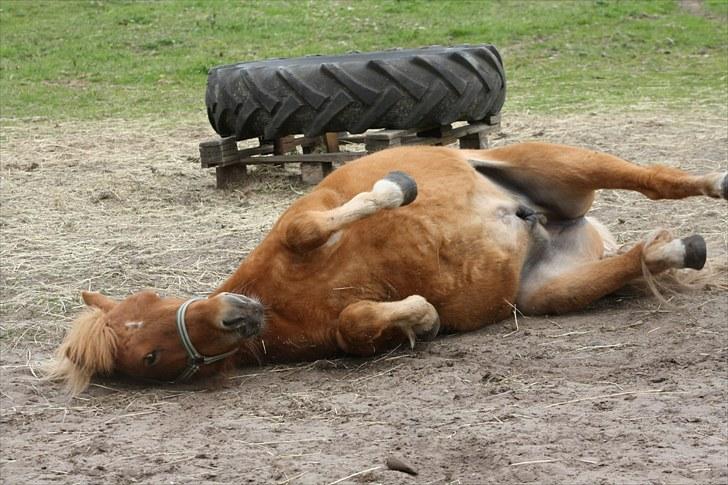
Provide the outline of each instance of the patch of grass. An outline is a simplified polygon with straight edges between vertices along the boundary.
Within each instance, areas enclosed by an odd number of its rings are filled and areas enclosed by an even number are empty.
[[[235,3],[199,1],[130,2],[126,1],[38,2],[5,0],[0,5],[0,116],[7,117],[45,116],[54,119],[94,119],[110,117],[156,117],[167,119],[203,112],[206,74],[211,66],[248,60],[441,44],[494,43],[503,53],[509,84],[507,108],[540,112],[598,110],[642,104],[684,109],[699,105],[725,106],[728,65],[728,25],[725,17],[691,15],[672,0],[638,1],[595,0],[561,1],[354,1],[312,0],[293,2],[266,0]],[[709,0],[705,8],[721,12],[726,2]]]
[[[724,21],[728,15],[728,0],[705,0],[704,7],[709,14],[715,15],[722,16]]]

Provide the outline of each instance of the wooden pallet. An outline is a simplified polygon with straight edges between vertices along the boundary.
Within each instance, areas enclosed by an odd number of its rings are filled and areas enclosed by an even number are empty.
[[[488,147],[488,134],[500,129],[500,114],[489,116],[485,121],[455,127],[447,125],[425,130],[420,129],[398,130],[370,130],[363,134],[355,135],[344,133],[328,133],[320,137],[288,136],[271,141],[260,141],[258,147],[239,149],[235,137],[218,138],[200,143],[199,148],[202,168],[216,168],[217,188],[230,188],[244,183],[247,179],[247,165],[300,163],[302,179],[305,183],[316,184],[332,171],[334,163],[344,163],[385,148],[407,145],[447,145],[458,141],[461,148],[479,149]],[[340,143],[359,143],[364,145],[365,151],[339,151]],[[299,145],[302,149],[302,154],[296,153]]]

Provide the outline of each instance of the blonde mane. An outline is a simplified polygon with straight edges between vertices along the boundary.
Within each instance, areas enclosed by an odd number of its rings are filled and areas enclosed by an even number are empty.
[[[117,348],[117,337],[114,331],[107,323],[105,313],[101,310],[94,308],[86,311],[75,320],[62,344],[58,349],[54,357],[45,368],[46,379],[65,382],[67,388],[70,393],[75,395],[86,389],[92,377],[96,374],[107,374],[112,371]]]

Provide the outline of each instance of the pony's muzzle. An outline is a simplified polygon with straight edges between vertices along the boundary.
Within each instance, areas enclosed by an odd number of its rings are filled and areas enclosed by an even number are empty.
[[[259,334],[263,327],[265,322],[265,311],[263,305],[257,300],[242,295],[227,293],[220,294],[223,306],[221,325],[227,330],[236,331],[241,337],[246,338]]]

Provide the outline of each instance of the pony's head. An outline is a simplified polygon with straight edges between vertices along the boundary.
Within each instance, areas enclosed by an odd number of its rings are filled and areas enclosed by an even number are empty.
[[[88,308],[73,324],[48,369],[48,378],[65,381],[72,394],[85,390],[93,376],[117,373],[134,378],[171,382],[188,378],[193,374],[204,376],[219,370],[221,365],[236,352],[243,340],[259,333],[264,323],[264,309],[260,302],[242,295],[223,293],[204,299],[181,300],[174,298],[163,298],[153,292],[145,291],[133,295],[121,301],[93,292],[83,292],[82,297]]]

